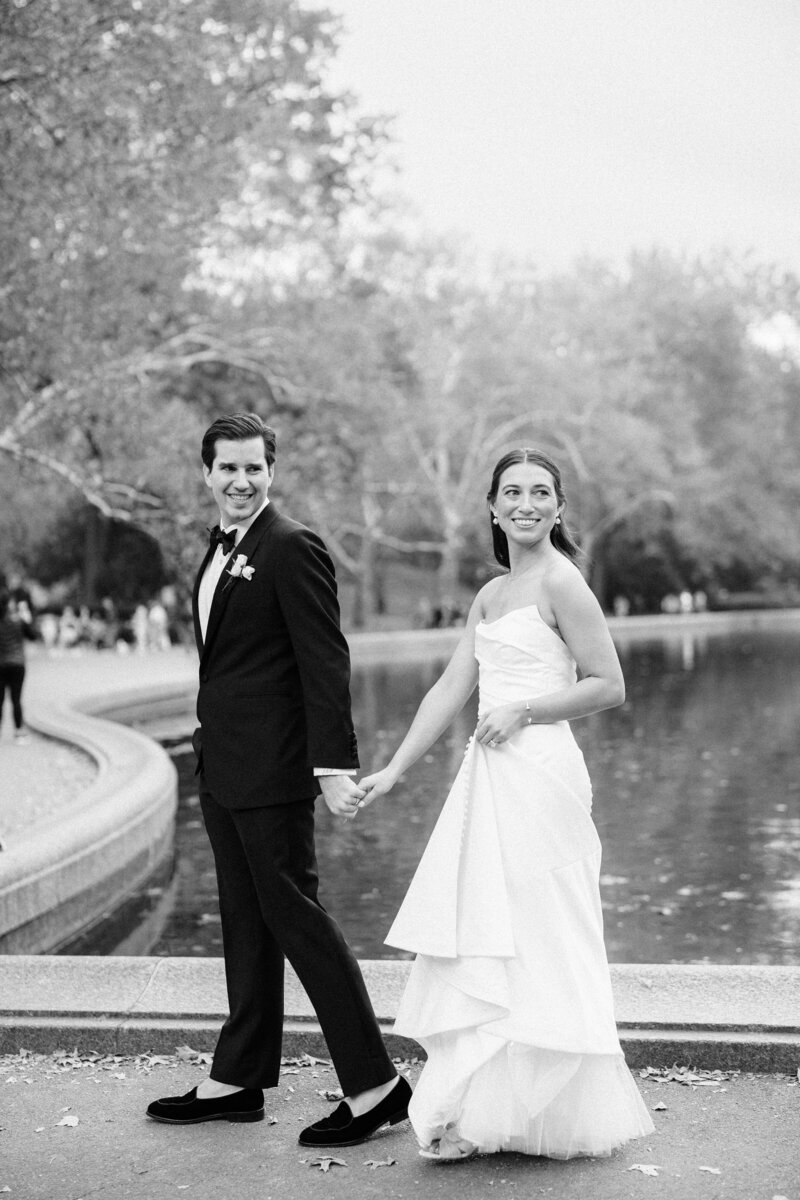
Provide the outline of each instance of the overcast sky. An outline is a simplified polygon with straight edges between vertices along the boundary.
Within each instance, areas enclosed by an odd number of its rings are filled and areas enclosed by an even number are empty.
[[[618,260],[634,245],[700,251],[724,244],[800,270],[800,0],[328,0],[328,7],[344,16],[347,28],[332,82],[359,94],[364,110],[395,113],[403,187],[430,228],[466,230],[481,249],[529,254],[544,268],[564,266],[582,252]]]

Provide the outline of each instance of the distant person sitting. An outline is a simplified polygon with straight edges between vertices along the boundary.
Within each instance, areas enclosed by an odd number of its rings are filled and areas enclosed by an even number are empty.
[[[0,719],[4,705],[6,689],[10,694],[15,732],[15,741],[19,743],[26,741],[22,704],[22,692],[25,674],[25,662],[24,639],[32,636],[30,623],[19,614],[8,593],[2,593],[0,597]]]

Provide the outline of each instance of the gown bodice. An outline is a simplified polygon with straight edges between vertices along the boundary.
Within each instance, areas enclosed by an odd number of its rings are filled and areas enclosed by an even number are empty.
[[[575,661],[563,640],[542,618],[536,605],[530,605],[513,610],[492,622],[481,621],[476,628],[475,655],[479,665],[479,683],[480,709],[482,713],[496,705],[544,695],[557,691],[575,682],[577,674]]]

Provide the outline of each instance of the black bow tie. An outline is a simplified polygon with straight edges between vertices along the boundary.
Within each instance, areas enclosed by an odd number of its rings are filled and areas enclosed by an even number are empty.
[[[213,551],[217,545],[221,545],[225,554],[230,554],[236,546],[236,528],[225,532],[218,525],[208,530],[210,547]]]

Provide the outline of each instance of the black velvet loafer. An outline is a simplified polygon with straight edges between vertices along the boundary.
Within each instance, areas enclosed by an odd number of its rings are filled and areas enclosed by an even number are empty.
[[[408,1118],[408,1104],[413,1093],[406,1079],[399,1075],[397,1082],[384,1099],[362,1116],[354,1116],[346,1101],[342,1101],[333,1113],[303,1130],[298,1139],[301,1145],[316,1147],[347,1146],[356,1145],[365,1141],[382,1126],[396,1124]]]
[[[184,1096],[161,1098],[151,1103],[145,1111],[150,1118],[164,1123],[189,1124],[215,1120],[226,1120],[234,1122],[255,1122],[264,1119],[263,1090],[246,1088],[219,1098],[207,1099],[197,1098],[195,1087]]]

